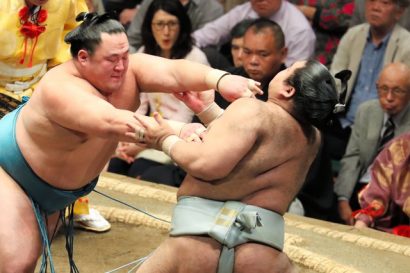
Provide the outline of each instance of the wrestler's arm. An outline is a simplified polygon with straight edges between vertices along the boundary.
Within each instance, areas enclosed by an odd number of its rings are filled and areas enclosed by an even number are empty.
[[[262,93],[257,84],[249,84],[249,79],[235,75],[229,75],[221,76],[226,72],[215,70],[208,66],[198,63],[182,59],[174,60],[162,58],[155,56],[142,53],[130,54],[130,70],[134,73],[140,92],[174,92],[193,91],[201,91],[211,89],[218,89],[222,96],[231,101],[240,97],[250,97],[253,93]]]
[[[250,99],[241,99],[232,104],[219,119],[212,123],[204,137],[202,143],[180,142],[175,143],[171,151],[171,156],[174,161],[191,175],[209,181],[226,177],[253,147],[260,133],[258,114],[260,113],[257,105]]]
[[[103,138],[112,138],[121,141],[132,142],[136,142],[134,138],[125,136],[125,133],[130,131],[128,123],[137,124],[137,122],[133,116],[133,112],[116,108],[97,94],[93,92],[93,88],[83,80],[79,80],[73,77],[66,79],[55,79],[51,80],[49,77],[41,82],[41,93],[40,97],[43,110],[47,118],[65,128],[89,135],[93,135]]]
[[[258,115],[260,110],[253,99],[240,99],[228,107],[224,114],[209,127],[207,132],[201,142],[187,142],[182,140],[175,142],[170,150],[170,154],[173,160],[189,174],[206,181],[213,181],[227,176],[252,148],[260,133],[260,129]],[[153,147],[164,147],[163,141],[169,133],[166,133],[166,128],[160,124],[158,129],[146,128],[147,134],[146,141]],[[150,135],[151,129],[154,133]]]

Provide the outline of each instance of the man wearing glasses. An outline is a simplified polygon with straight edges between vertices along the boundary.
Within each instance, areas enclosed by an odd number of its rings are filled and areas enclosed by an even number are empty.
[[[368,101],[359,106],[355,119],[355,123],[352,127],[352,131],[345,154],[341,161],[341,168],[335,184],[335,191],[338,197],[338,204],[340,216],[345,223],[353,225],[352,211],[360,208],[358,201],[358,192],[370,181],[370,168],[374,159],[386,143],[394,137],[410,131],[410,69],[408,65],[401,63],[393,63],[386,66],[382,71],[376,85],[378,95],[378,99]]]
[[[385,65],[394,62],[402,62],[410,65],[410,33],[398,24],[400,18],[409,4],[409,0],[366,0],[365,5],[365,9],[366,23],[350,28],[341,40],[331,66],[331,72],[336,73],[344,69],[348,69],[352,71],[352,75],[349,81],[349,86],[346,97],[347,107],[346,113],[338,117],[333,126],[331,131],[326,132],[325,141],[329,144],[328,150],[333,152],[330,155],[331,159],[338,160],[343,156],[351,131],[351,127],[355,121],[355,114],[360,104],[371,99],[377,99],[377,92],[375,83],[381,71]]]

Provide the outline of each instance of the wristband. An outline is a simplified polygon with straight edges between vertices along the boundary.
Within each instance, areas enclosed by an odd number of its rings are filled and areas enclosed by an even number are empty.
[[[173,147],[177,142],[182,141],[182,139],[175,135],[171,135],[167,137],[166,137],[162,144],[162,148],[163,152],[167,154],[168,156],[172,158],[171,156],[171,152]]]
[[[179,121],[169,120],[167,120],[167,122],[170,126],[176,135],[177,133],[179,137],[181,133],[184,126],[188,124],[189,123],[184,123]]]
[[[229,75],[231,74],[228,72],[216,69],[211,69],[207,74],[205,78],[205,81],[209,88],[210,88],[214,89],[219,92],[219,85],[220,81],[224,76]]]
[[[200,112],[201,113],[196,114],[199,119],[207,126],[213,121],[218,118],[223,114],[224,110],[218,106],[218,105],[214,102],[207,107],[207,108]]]
[[[180,128],[178,135],[178,137],[181,137],[182,131],[185,125],[189,124],[188,123],[184,123]]]

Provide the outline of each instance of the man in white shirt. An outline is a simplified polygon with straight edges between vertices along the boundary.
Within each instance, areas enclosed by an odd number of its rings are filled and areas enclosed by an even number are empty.
[[[316,37],[309,23],[305,17],[296,7],[285,0],[250,0],[250,1],[236,7],[231,10],[223,16],[214,21],[207,24],[202,28],[193,33],[197,46],[201,47],[218,46],[223,44],[230,40],[230,31],[236,24],[244,19],[255,19],[260,17],[267,18],[279,24],[285,34],[286,47],[288,48],[288,55],[285,62],[286,66],[291,66],[296,60],[305,60],[311,57],[314,51]]]

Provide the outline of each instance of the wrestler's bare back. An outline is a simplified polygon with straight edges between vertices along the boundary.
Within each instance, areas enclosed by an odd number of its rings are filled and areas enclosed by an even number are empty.
[[[35,173],[48,183],[56,187],[64,189],[77,189],[82,187],[98,176],[114,152],[119,139],[115,136],[109,137],[100,136],[94,132],[86,133],[90,128],[82,130],[74,130],[69,128],[71,124],[61,124],[59,120],[66,121],[62,116],[69,112],[66,108],[73,107],[77,104],[85,104],[89,107],[99,107],[100,103],[104,104],[109,103],[115,108],[126,109],[133,112],[139,107],[139,97],[134,76],[131,72],[127,71],[124,82],[119,90],[114,93],[105,96],[98,91],[88,82],[81,78],[72,62],[68,62],[49,71],[40,82],[28,103],[22,109],[17,121],[16,135],[18,144],[24,157]],[[89,118],[94,118],[96,131],[101,124],[99,117],[84,117],[81,113],[71,113],[74,115],[72,121],[77,122],[76,126],[81,126],[81,122],[89,122]],[[60,107],[61,116],[55,115],[55,110],[49,111],[49,107]],[[83,93],[88,93],[82,99]],[[131,92],[126,90],[135,90]]]
[[[247,132],[256,132],[256,137],[250,142],[243,141],[243,143],[253,143],[251,148],[225,178],[209,181],[202,180],[188,174],[182,184],[178,192],[178,196],[195,196],[224,201],[231,200],[236,200],[268,209],[284,214],[303,182],[309,167],[315,156],[320,142],[319,132],[315,129],[316,140],[311,143],[308,142],[296,120],[287,113],[283,108],[272,102],[265,103],[252,99],[240,99],[232,104],[225,112],[222,117],[214,121],[204,138],[204,143],[208,142],[207,138],[226,138],[217,145],[213,142],[212,152],[219,153],[216,157],[212,158],[212,154],[208,154],[210,160],[216,160],[221,154],[217,150],[224,150],[224,157],[220,164],[230,161],[230,156],[221,145],[228,146],[228,150],[236,151],[241,150],[230,146],[229,140],[238,145],[238,138],[246,138]],[[221,244],[207,236],[190,236],[186,235],[168,238],[138,270],[137,273],[153,273],[162,272],[166,273],[211,272],[216,272],[221,250]],[[235,247],[234,273],[249,272],[262,273],[289,273],[295,270],[286,254],[266,245],[254,243],[248,243]],[[247,117],[246,122],[239,122]]]
[[[283,215],[287,210],[289,205],[301,187],[310,165],[315,157],[320,141],[318,130],[314,129],[316,136],[313,142],[309,143],[297,121],[287,112],[283,108],[272,102],[265,103],[250,99],[235,109],[230,109],[235,103],[229,107],[221,118],[215,121],[210,130],[218,130],[218,126],[238,126],[244,131],[258,130],[257,137],[253,148],[241,159],[228,176],[215,181],[205,182],[188,174],[178,192],[179,196],[188,195],[223,201],[230,200],[235,200],[272,210]],[[240,107],[253,107],[257,109],[255,114],[242,124],[234,115],[226,115],[231,111],[238,111]],[[237,133],[233,128],[231,138],[237,137]]]

